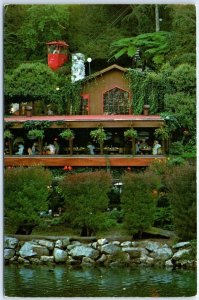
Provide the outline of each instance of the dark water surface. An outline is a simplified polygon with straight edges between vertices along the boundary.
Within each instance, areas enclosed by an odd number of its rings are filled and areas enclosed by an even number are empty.
[[[171,270],[151,268],[141,268],[135,269],[126,267],[120,268],[83,268],[69,269],[63,265],[54,267],[44,266],[30,266],[6,265],[4,269],[4,292],[6,296],[31,297],[114,297],[171,297],[194,296],[196,293],[196,270]]]

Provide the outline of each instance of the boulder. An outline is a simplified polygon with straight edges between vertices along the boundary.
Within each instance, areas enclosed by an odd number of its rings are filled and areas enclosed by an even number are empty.
[[[75,240],[71,242],[71,245],[76,245],[74,246],[81,245],[81,242],[80,242],[76,240]]]
[[[73,257],[74,258],[90,257],[91,259],[95,259],[99,257],[99,251],[88,246],[80,245],[76,246],[74,248],[69,251],[69,255]]]
[[[18,244],[18,239],[10,237],[5,237],[4,242],[4,248],[15,249]]]
[[[150,266],[154,264],[154,259],[144,254],[142,255],[141,255],[140,259],[140,263],[146,265],[150,265]]]
[[[166,261],[165,262],[165,266],[170,268],[173,267],[173,264],[171,259],[170,259]]]
[[[61,248],[63,248],[63,244],[62,240],[57,240],[55,243],[55,248],[63,249]]]
[[[111,254],[121,251],[121,248],[116,245],[109,243],[110,244],[105,244],[102,246],[101,247],[101,252],[107,254]]]
[[[75,245],[68,245],[67,248],[68,252],[69,251],[77,246]]]
[[[141,248],[129,247],[123,247],[122,250],[124,252],[129,253],[130,257],[133,258],[138,258],[140,257],[142,253]]]
[[[47,257],[49,254],[49,250],[44,246],[39,245],[35,245],[33,244],[32,248],[33,250],[37,255],[39,257],[46,255]]]
[[[53,250],[54,248],[54,242],[49,241],[45,240],[38,240],[37,242],[38,244],[47,248],[50,250]]]
[[[30,261],[22,257],[19,257],[18,260],[19,263],[28,264],[30,264]]]
[[[98,239],[97,242],[99,246],[104,246],[102,245],[108,244],[108,240],[104,238],[100,239]]]
[[[37,256],[37,253],[33,250],[33,246],[37,246],[36,245],[30,242],[25,242],[24,244],[19,251],[19,255],[23,258]]]
[[[126,241],[121,243],[121,247],[131,247],[132,246],[132,242],[130,241]]]
[[[160,246],[161,245],[157,242],[147,241],[143,243],[143,244],[147,250],[151,252],[155,252]]]
[[[47,263],[50,262],[50,263],[54,262],[54,256],[41,256],[40,258],[41,262]]]
[[[190,242],[182,242],[178,243],[172,246],[174,247],[171,248],[176,249],[188,247],[191,245]]]
[[[67,259],[68,254],[67,251],[61,250],[63,249],[55,248],[54,249],[53,254],[55,262],[65,262]]]
[[[118,241],[112,241],[114,242],[110,242],[114,245],[120,246],[120,242]]]
[[[39,258],[36,258],[32,257],[31,259],[30,257],[30,262],[33,264],[37,265],[41,264],[41,262]]]
[[[102,263],[106,261],[107,257],[105,254],[102,254],[100,258],[95,262],[100,263]]]
[[[14,257],[15,255],[15,250],[13,249],[4,249],[4,259],[7,260],[8,260]]]
[[[89,266],[89,267],[94,265],[95,263],[95,261],[89,257],[83,257],[82,261],[81,266]]]
[[[155,252],[155,256],[153,257],[157,260],[161,260],[165,261],[171,258],[173,254],[172,250],[168,247],[160,247],[162,248],[158,248]]]
[[[70,237],[65,237],[62,241],[63,247],[64,249],[67,248],[68,245],[70,245]]]
[[[182,249],[180,250],[179,250],[173,255],[172,260],[177,261],[181,259],[184,259],[184,256],[189,254],[191,251],[191,249]]]

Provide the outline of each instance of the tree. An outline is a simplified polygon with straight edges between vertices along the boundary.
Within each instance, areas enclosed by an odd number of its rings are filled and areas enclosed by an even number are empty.
[[[124,223],[125,227],[129,230],[131,234],[138,234],[140,238],[144,230],[148,228],[153,225],[154,218],[155,212],[155,203],[152,192],[155,187],[159,184],[158,178],[150,173],[144,172],[146,173],[138,173],[140,174],[132,173],[127,173],[122,177],[123,187],[121,197],[121,207],[124,213]]]
[[[58,184],[61,189],[65,200],[64,204],[66,213],[66,220],[73,226],[81,229],[81,235],[91,235],[91,233],[97,229],[101,228],[106,221],[106,211],[108,207],[108,202],[109,202],[107,194],[111,187],[111,178],[110,174],[104,171],[89,172],[76,174],[69,174],[63,178],[63,180]]]
[[[197,225],[196,210],[196,170],[195,166],[189,165],[188,163],[183,165],[173,168],[173,172],[168,174],[166,177],[166,183],[169,190],[168,192],[168,196],[171,202],[172,212],[173,221],[175,229],[179,237],[184,240],[191,239],[196,239],[196,229]]]
[[[16,102],[16,103],[36,101],[37,100],[43,100],[46,104],[54,100],[58,78],[55,72],[52,71],[48,66],[41,63],[28,63],[26,64],[22,64],[12,72],[12,74],[5,76],[5,86],[4,90],[5,98],[5,103]]]
[[[48,203],[47,199],[49,194],[48,186],[50,186],[52,178],[50,170],[39,167],[29,167],[27,168],[20,167],[16,168],[6,168],[5,171],[4,181],[5,201],[5,216],[7,219],[8,224],[12,225],[14,231],[16,227],[16,232],[22,233],[25,229],[25,232],[31,232],[33,227],[39,224],[40,222],[39,212],[44,211],[48,209]],[[19,231],[23,229],[22,232]]]

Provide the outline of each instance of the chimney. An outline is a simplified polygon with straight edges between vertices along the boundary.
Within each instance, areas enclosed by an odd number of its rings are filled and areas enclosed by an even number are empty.
[[[150,115],[149,114],[150,105],[145,104],[143,107],[143,114],[146,116]]]

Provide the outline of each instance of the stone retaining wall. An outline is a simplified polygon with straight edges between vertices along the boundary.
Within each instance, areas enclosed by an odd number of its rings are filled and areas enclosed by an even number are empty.
[[[90,267],[99,266],[119,266],[123,265],[128,266],[157,266],[173,268],[189,268],[196,267],[196,259],[192,259],[192,250],[190,242],[183,242],[176,244],[172,247],[166,244],[161,244],[160,242],[148,241],[126,241],[122,242],[118,241],[109,241],[104,238],[102,238],[88,244],[83,243],[77,240],[71,240],[69,236],[55,241],[51,241],[46,239],[34,239],[30,241],[20,241],[16,238],[10,237],[5,237],[4,242],[4,255],[5,263],[38,264],[65,264],[73,266],[77,265]]]

